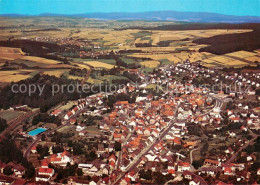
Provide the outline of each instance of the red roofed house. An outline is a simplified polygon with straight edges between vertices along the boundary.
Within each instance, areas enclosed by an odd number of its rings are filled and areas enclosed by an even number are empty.
[[[42,160],[41,163],[41,167],[44,168],[48,168],[50,162],[49,159],[46,158]]]
[[[35,154],[36,152],[37,154],[36,146],[33,146],[31,150],[31,152]]]
[[[54,169],[50,168],[39,168],[38,170],[38,174],[41,175],[47,175],[52,177],[54,174]]]
[[[178,165],[178,170],[179,172],[188,171],[190,170],[190,164],[187,162],[185,162],[179,161],[177,165]]]
[[[217,166],[215,167],[220,166],[221,163],[218,161],[213,160],[209,159],[206,159],[204,162],[204,164],[212,166]]]
[[[225,167],[224,172],[225,175],[234,175],[231,168],[229,167]]]
[[[68,120],[73,114],[70,110],[64,117],[65,120]]]
[[[57,116],[61,114],[61,110],[57,109],[53,111],[52,111],[51,115],[53,116]]]

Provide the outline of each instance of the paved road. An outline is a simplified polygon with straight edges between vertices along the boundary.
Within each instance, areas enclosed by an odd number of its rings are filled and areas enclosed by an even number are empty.
[[[133,134],[133,132],[132,132],[130,133],[129,133],[126,139],[122,144],[122,149],[124,148],[125,148],[125,144],[128,143],[131,138],[131,137]],[[121,150],[119,154],[119,156],[117,164],[117,170],[119,170],[121,165],[122,159],[122,152],[123,151]]]
[[[30,155],[31,149],[41,140],[41,136],[44,135],[46,135],[52,132],[56,132],[55,131],[64,127],[70,125],[70,119],[77,117],[77,116],[85,110],[87,109],[87,107],[86,105],[84,109],[83,107],[83,109],[79,111],[68,120],[66,120],[65,124],[60,125],[60,126],[55,128],[42,133],[38,135],[37,136],[35,140],[31,144],[24,153],[24,157],[28,159]],[[63,122],[64,122],[64,120],[60,121]]]
[[[199,148],[195,148],[190,151],[190,164],[192,164],[193,160],[193,152],[201,149],[203,147],[197,147]]]
[[[161,141],[174,125],[175,124],[174,119],[164,130],[157,139],[155,139],[153,143],[149,144],[151,145],[142,150],[141,153],[136,157],[132,163],[123,173],[119,175],[117,179],[111,184],[113,185],[118,184],[122,178],[123,178],[126,173],[131,171],[138,166],[138,165],[141,161],[143,156],[144,156],[157,144]],[[182,122],[186,120],[181,120],[178,122]]]
[[[38,135],[36,139],[31,144],[24,153],[24,157],[28,159],[31,151],[34,146],[41,140],[41,136],[44,135],[46,135],[59,129],[67,125],[69,124],[67,124],[65,125],[59,125],[61,126],[54,128],[56,129],[49,130]]]
[[[240,152],[246,148],[248,147],[246,146],[252,145],[259,135],[257,135],[254,133],[249,129],[248,129],[250,133],[253,137],[250,141],[241,147],[240,147],[238,151],[233,154],[224,164],[225,165],[227,165],[233,162],[233,160],[237,158],[237,156]]]
[[[122,178],[123,178],[126,173],[131,171],[138,166],[138,165],[141,161],[143,156],[145,156],[155,145],[159,143],[170,130],[174,125],[175,121],[174,123],[175,120],[172,120],[170,124],[161,134],[149,147],[144,149],[134,160],[130,166],[122,173],[118,176],[118,178],[111,184],[113,185],[118,184]],[[223,104],[223,101],[215,97],[211,97],[215,99],[216,99],[216,103],[214,107],[215,108],[221,108]],[[206,181],[201,177],[193,173],[193,175],[197,177],[201,182],[202,185],[207,185]],[[213,109],[205,113],[203,114],[209,114]],[[184,120],[179,120],[180,123],[186,121]]]

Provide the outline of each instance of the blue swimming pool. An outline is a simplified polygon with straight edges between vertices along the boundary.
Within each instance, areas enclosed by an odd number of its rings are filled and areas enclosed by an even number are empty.
[[[39,128],[35,129],[27,133],[31,136],[35,136],[41,133],[46,131],[48,129],[42,128]]]

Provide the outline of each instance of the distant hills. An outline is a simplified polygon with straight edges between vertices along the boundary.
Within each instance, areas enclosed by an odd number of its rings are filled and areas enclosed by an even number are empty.
[[[113,13],[97,13],[75,14],[71,15],[65,14],[60,14],[44,13],[36,16],[65,16],[74,17],[89,18],[105,20],[140,20],[161,21],[174,21],[189,22],[193,23],[198,22],[204,23],[211,22],[217,23],[215,22],[222,23],[260,23],[260,17],[254,16],[242,16],[226,15],[214,13],[200,12],[189,12],[169,11],[155,11],[151,12],[128,13],[121,12]],[[10,14],[3,14],[0,16],[7,16],[11,17],[22,16],[28,16],[30,15]]]

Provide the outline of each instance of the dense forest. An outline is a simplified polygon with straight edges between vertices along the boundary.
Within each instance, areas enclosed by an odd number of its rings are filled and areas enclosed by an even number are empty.
[[[230,34],[226,35],[221,35],[215,36],[208,38],[204,38],[193,41],[193,43],[211,45],[206,47],[199,50],[201,52],[208,52],[220,55],[237,51],[241,50],[252,51],[260,48],[260,28],[256,28],[258,29],[254,29],[254,31],[245,33]]]
[[[61,121],[60,118],[54,116],[50,116],[50,115],[45,113],[41,113],[33,117],[32,122],[33,125],[35,125],[39,123],[39,122],[54,123],[58,125],[60,125]]]
[[[68,46],[64,45],[62,46],[54,43],[42,42],[27,40],[9,40],[5,41],[0,41],[0,46],[9,47],[21,48],[23,52],[27,53],[31,56],[36,56],[45,58],[50,59],[57,60],[65,62],[67,62],[67,59],[65,58],[60,57],[56,55],[51,55],[51,53],[59,53],[70,52],[79,50],[79,47],[75,46],[69,46],[70,49],[68,49]]]
[[[36,92],[31,94],[31,96],[28,96],[28,92],[26,93],[16,93],[12,91],[12,87],[13,83],[2,88],[0,94],[0,109],[2,108],[7,109],[15,105],[24,104],[34,108],[40,107],[41,111],[45,112],[52,107],[64,101],[71,100],[76,100],[82,97],[86,97],[90,95],[94,92],[90,92],[82,93],[84,92],[79,90],[79,93],[76,89],[74,92],[70,93],[65,89],[63,93],[61,91],[57,93],[52,96],[52,84],[67,85],[71,84],[76,86],[79,81],[74,80],[70,80],[66,78],[58,78],[53,76],[43,75],[38,74],[32,78],[24,80],[17,82],[18,86],[24,83],[27,87],[31,84],[39,85],[41,86],[45,85],[41,96],[38,88]],[[95,92],[99,92],[99,87],[94,87]],[[101,87],[101,90],[104,90],[106,88]]]
[[[186,23],[184,24],[180,24],[166,25],[155,27],[136,27],[122,28],[121,30],[129,29],[133,29],[152,30],[168,30],[166,31],[175,30],[199,30],[218,29],[254,29],[258,27],[259,27],[260,24],[258,23],[249,23],[237,24],[219,23]]]
[[[7,126],[7,121],[4,119],[0,118],[0,134],[6,127],[7,129],[8,124]]]

